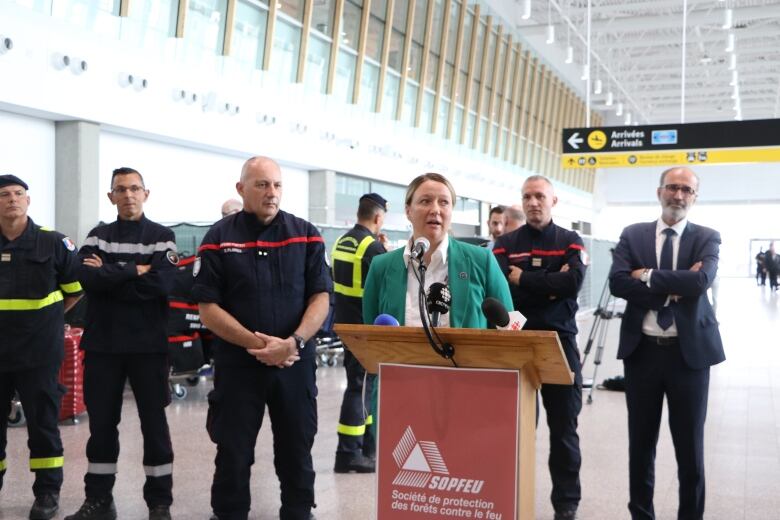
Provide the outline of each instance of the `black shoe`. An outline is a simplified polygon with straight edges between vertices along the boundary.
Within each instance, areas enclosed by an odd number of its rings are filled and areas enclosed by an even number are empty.
[[[577,509],[575,508],[573,509],[564,510],[555,512],[554,520],[576,520],[577,516]]]
[[[59,507],[59,494],[54,493],[50,494],[43,494],[36,497],[29,514],[29,518],[32,520],[49,520],[55,516]]]
[[[171,520],[170,510],[170,506],[164,505],[158,505],[149,507],[149,520]]]
[[[337,453],[334,468],[334,473],[348,473],[352,472],[359,473],[375,473],[375,461],[374,461],[361,455],[353,456],[343,456]]]
[[[95,499],[87,498],[78,511],[72,515],[65,517],[65,520],[117,520],[117,513],[113,499],[112,497]]]

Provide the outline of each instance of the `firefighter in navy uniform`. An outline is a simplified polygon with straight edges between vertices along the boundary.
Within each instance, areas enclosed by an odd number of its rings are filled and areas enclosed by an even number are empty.
[[[323,239],[311,223],[278,209],[282,193],[282,175],[278,164],[266,157],[253,157],[244,164],[236,189],[243,200],[243,210],[215,223],[203,239],[194,270],[196,279],[192,297],[199,302],[202,322],[219,337],[216,349],[214,389],[209,395],[207,430],[217,449],[211,499],[214,517],[220,520],[246,520],[250,509],[250,470],[254,461],[255,445],[267,404],[272,424],[275,469],[281,486],[281,507],[279,513],[281,520],[309,520],[314,502],[314,472],[311,451],[317,427],[316,355],[313,343],[309,340],[317,332],[327,316],[332,282],[325,260]]]
[[[113,171],[109,199],[118,208],[117,221],[92,229],[79,252],[79,278],[87,294],[88,301],[85,328],[80,347],[85,350],[84,373],[84,392],[89,418],[90,437],[86,449],[88,464],[84,479],[86,499],[80,509],[65,520],[114,520],[116,516],[113,494],[119,449],[118,425],[120,421],[125,382],[129,380],[137,405],[144,445],[143,465],[146,476],[143,495],[149,509],[149,520],[166,520],[171,518],[173,453],[165,408],[170,403],[167,329],[168,297],[172,287],[178,261],[173,231],[146,218],[142,208],[149,194],[140,173],[130,168],[120,168]]]
[[[357,213],[357,224],[337,240],[331,253],[335,300],[335,319],[336,323],[363,324],[362,306],[363,286],[373,257],[386,252],[383,242],[386,238],[380,233],[387,208],[387,201],[375,192],[360,197]],[[367,373],[345,344],[344,361],[347,383],[342,403],[338,427],[338,444],[334,468],[335,473],[370,473],[375,471],[375,441],[371,428],[373,422],[371,413],[365,413],[367,403],[363,399],[363,395],[370,396],[375,377]],[[366,382],[365,395],[363,391],[364,377]]]
[[[63,449],[58,426],[59,411],[64,390],[57,380],[64,354],[63,343],[64,310],[73,306],[80,297],[81,289],[76,276],[77,260],[73,241],[61,234],[38,226],[26,215],[30,200],[27,194],[28,184],[13,175],[0,175],[0,333],[2,337],[0,344],[0,490],[7,465],[6,456],[7,430],[11,399],[17,390],[26,413],[30,454],[29,467],[35,474],[33,489],[35,500],[28,517],[34,520],[53,518],[58,509],[59,494],[63,479]]]
[[[575,385],[542,384],[541,394],[550,433],[550,454],[548,463],[553,485],[551,499],[555,512],[555,520],[571,520],[575,518],[581,495],[579,475],[581,460],[577,430],[577,418],[582,406],[582,381],[580,359],[576,341],[577,328],[575,318],[578,307],[577,298],[586,270],[584,245],[577,233],[556,225],[552,222],[551,209],[558,202],[552,184],[544,176],[531,176],[523,184],[523,208],[528,222],[516,230],[498,238],[493,251],[503,271],[508,277],[514,307],[527,318],[524,330],[551,330],[557,332],[570,368],[575,374]]]

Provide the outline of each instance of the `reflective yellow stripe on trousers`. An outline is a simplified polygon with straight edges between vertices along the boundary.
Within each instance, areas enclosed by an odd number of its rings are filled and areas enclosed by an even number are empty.
[[[60,457],[36,458],[31,458],[29,462],[30,464],[30,470],[48,469],[59,468],[63,466],[64,462],[64,456],[58,456]]]
[[[0,299],[0,311],[13,311],[38,310],[61,301],[64,299],[61,290],[56,290],[44,298],[40,299]]]
[[[337,433],[345,435],[356,436],[363,436],[365,433],[365,425],[357,426],[352,426],[344,425],[339,423],[337,427]]]
[[[0,459],[0,471],[2,471],[6,470],[7,466],[6,460],[4,459]]]

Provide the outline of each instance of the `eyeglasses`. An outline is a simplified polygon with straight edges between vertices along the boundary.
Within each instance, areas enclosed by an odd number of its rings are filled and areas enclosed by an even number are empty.
[[[140,192],[145,191],[144,187],[136,185],[133,185],[128,187],[124,186],[117,186],[112,189],[112,193],[119,195],[125,194],[129,191],[133,194],[137,194]]]
[[[695,195],[696,191],[691,187],[686,185],[676,184],[668,184],[663,186],[664,189],[671,193],[675,193],[680,190],[684,196],[689,196]]]

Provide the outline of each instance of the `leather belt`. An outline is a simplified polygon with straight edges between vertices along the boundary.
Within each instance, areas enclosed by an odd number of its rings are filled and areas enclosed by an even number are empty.
[[[665,346],[673,346],[679,344],[679,340],[677,336],[652,336],[644,334],[643,333],[642,338],[643,342],[649,343],[654,345]]]

